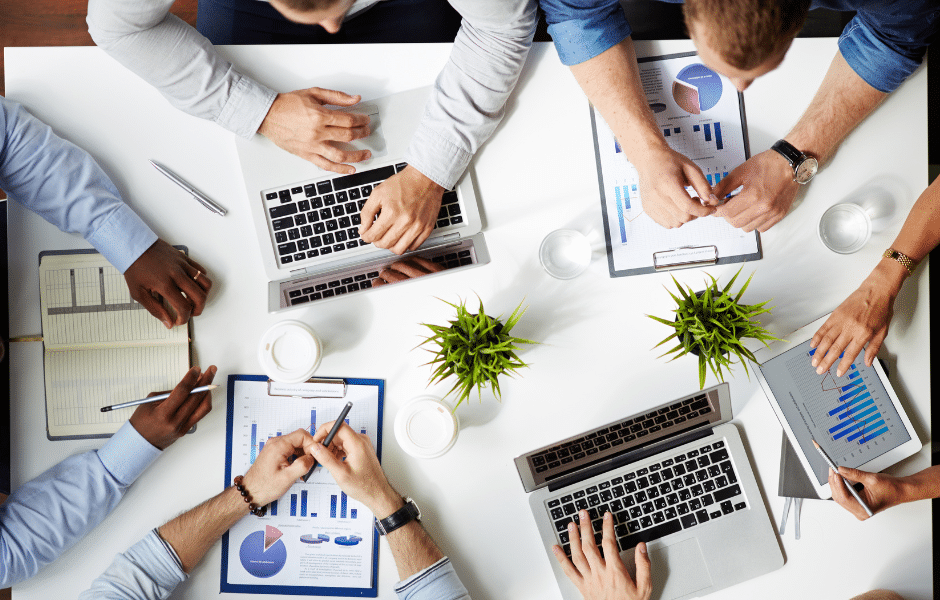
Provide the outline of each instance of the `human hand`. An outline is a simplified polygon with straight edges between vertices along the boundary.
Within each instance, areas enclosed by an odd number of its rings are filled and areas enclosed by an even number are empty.
[[[139,303],[168,328],[188,322],[191,316],[197,316],[202,313],[212,282],[208,277],[205,268],[160,238],[125,271],[124,275],[131,297]],[[163,304],[164,298],[175,312],[175,318]]]
[[[768,150],[750,158],[736,168],[716,185],[713,191],[717,198],[722,199],[737,188],[743,186],[742,191],[717,209],[717,215],[723,218],[734,227],[749,232],[756,230],[764,233],[786,216],[800,186],[793,178],[793,169],[783,157],[775,151]]]
[[[666,228],[676,228],[697,218],[714,214],[715,207],[703,205],[699,197],[709,203],[717,203],[717,198],[712,198],[712,190],[698,166],[685,156],[668,147],[648,152],[640,162],[635,162],[640,177],[639,182],[644,212],[657,223]],[[690,184],[695,190],[699,198],[692,198],[684,188]]]
[[[328,449],[321,442],[327,437],[333,425],[333,421],[320,426],[312,440],[304,446],[304,450],[311,455],[330,472],[336,482],[345,493],[366,505],[378,519],[385,518],[403,506],[403,499],[390,485],[383,471],[371,442],[367,435],[357,433],[347,424],[343,423]]]
[[[568,559],[559,545],[552,546],[552,550],[564,572],[575,585],[585,600],[648,600],[652,594],[651,564],[645,543],[641,542],[635,547],[636,583],[631,577],[619,555],[614,529],[613,515],[609,512],[604,513],[603,521],[602,556],[598,550],[587,511],[581,510],[578,518],[583,525],[579,528],[574,522],[568,524],[572,560]]]
[[[192,389],[211,384],[217,371],[216,366],[211,366],[201,374],[198,367],[191,368],[172,391],[170,397],[161,401],[139,405],[130,418],[130,423],[144,439],[160,450],[164,450],[188,431],[211,410],[211,392],[203,392],[191,394]],[[148,397],[161,393],[153,392]]]
[[[444,270],[444,266],[438,263],[419,257],[413,257],[394,263],[380,272],[379,277],[372,280],[372,286],[375,287],[419,277]]]
[[[389,249],[397,254],[416,249],[429,237],[435,225],[445,189],[409,165],[404,170],[389,178],[376,187],[361,211],[360,237],[366,242],[381,248]],[[372,221],[380,210],[378,220]]]
[[[864,489],[859,493],[874,514],[896,505],[904,502],[902,479],[887,474],[866,472],[846,467],[840,465],[838,473],[848,480],[846,484],[830,467],[828,479],[833,500],[851,513],[859,520],[867,520],[869,516],[845,486],[857,482],[863,483]]]
[[[368,115],[326,109],[323,105],[352,106],[360,101],[360,95],[353,96],[337,91],[314,87],[308,89],[278,94],[257,132],[289,152],[307,160],[323,169],[343,174],[355,173],[355,168],[341,163],[356,163],[370,158],[371,154],[368,150],[346,151],[337,147],[334,142],[350,142],[370,135]]]
[[[294,482],[304,475],[314,465],[314,458],[305,452],[304,448],[312,443],[313,437],[304,429],[299,429],[291,433],[269,439],[244,477],[243,484],[250,494],[253,502],[259,506],[264,506],[284,495]]]

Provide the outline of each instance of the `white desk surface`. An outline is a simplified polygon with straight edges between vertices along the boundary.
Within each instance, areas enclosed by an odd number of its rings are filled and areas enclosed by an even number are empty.
[[[587,101],[550,44],[536,44],[502,126],[475,159],[476,185],[482,202],[492,263],[484,267],[273,316],[266,313],[266,287],[231,133],[174,110],[151,88],[95,48],[6,48],[6,93],[98,158],[130,204],[166,241],[187,244],[193,257],[207,267],[215,285],[206,312],[195,320],[195,351],[199,365],[217,364],[221,382],[228,373],[260,373],[255,347],[263,330],[282,318],[300,319],[311,325],[326,343],[319,375],[385,378],[387,384],[384,465],[396,487],[421,503],[425,526],[452,561],[475,600],[542,600],[560,597],[511,459],[521,453],[687,393],[697,388],[697,372],[691,357],[668,364],[649,349],[667,333],[644,314],[669,314],[668,274],[610,279],[602,249],[586,274],[571,281],[553,280],[539,266],[536,249],[548,231],[567,226],[602,232]],[[745,301],[774,300],[769,329],[784,335],[834,308],[860,283],[895,236],[913,200],[927,184],[926,73],[923,68],[853,134],[789,216],[763,237],[764,259],[744,269],[757,271]],[[831,502],[805,502],[800,542],[789,532],[780,540],[787,560],[782,569],[715,594],[715,598],[844,598],[878,586],[893,589],[912,600],[932,598],[930,504],[903,505],[862,524]],[[391,425],[398,408],[427,389],[427,354],[413,349],[422,333],[421,322],[444,322],[452,310],[434,297],[475,299],[477,293],[492,312],[506,314],[524,298],[529,308],[516,333],[544,342],[521,355],[533,366],[519,378],[504,381],[502,405],[489,398],[460,407],[461,431],[456,446],[441,458],[424,461],[407,457],[395,443]],[[195,434],[177,442],[137,482],[109,518],[50,567],[13,590],[16,599],[74,597],[121,552],[151,529],[222,489],[225,442],[225,393],[216,393],[212,410]],[[226,47],[221,51],[243,70],[282,91],[315,84],[373,98],[430,83],[448,57],[448,45]],[[823,77],[837,46],[834,39],[799,39],[779,69],[759,80],[745,94],[752,152],[766,149],[798,119]],[[41,344],[26,343],[11,347],[13,482],[17,486],[69,455],[99,446],[101,441],[49,442],[45,436]],[[883,354],[891,365],[894,384],[923,441],[929,440],[928,268],[925,264],[904,288]],[[855,255],[839,256],[823,248],[814,228],[825,209],[874,176],[894,176],[907,191],[898,220]],[[81,238],[66,235],[16,205],[10,206],[10,335],[39,333],[37,255],[40,250],[86,246]],[[739,370],[731,381],[734,408],[774,522],[778,521],[784,501],[776,496],[781,430],[758,385]],[[218,543],[173,598],[205,598],[219,594],[220,550]],[[224,219],[211,214],[161,176],[147,162],[151,157],[164,163],[230,210]],[[391,598],[397,577],[388,548],[382,544],[378,597]],[[637,43],[641,56],[689,50],[690,42]],[[929,466],[929,445],[892,472],[909,473]],[[705,276],[699,269],[675,273],[695,287]],[[709,269],[723,279],[738,265]]]

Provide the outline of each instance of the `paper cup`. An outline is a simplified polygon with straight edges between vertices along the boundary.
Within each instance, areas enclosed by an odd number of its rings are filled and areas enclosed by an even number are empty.
[[[417,458],[436,458],[446,453],[454,445],[460,428],[457,418],[448,406],[433,396],[419,396],[401,409],[395,417],[395,433],[397,441],[404,451]]]
[[[318,367],[321,359],[321,343],[314,331],[301,321],[287,320],[273,325],[263,335],[259,345],[258,356],[263,372],[274,381],[284,383],[300,383],[309,379]]]

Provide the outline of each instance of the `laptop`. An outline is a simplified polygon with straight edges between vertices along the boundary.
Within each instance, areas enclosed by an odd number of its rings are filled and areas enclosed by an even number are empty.
[[[567,526],[582,509],[588,510],[599,548],[603,513],[612,512],[621,556],[635,577],[634,548],[640,541],[647,542],[652,565],[653,599],[668,600],[701,596],[775,570],[785,563],[778,540],[736,426],[727,422],[732,418],[729,384],[724,383],[621,420],[593,429],[516,457],[515,461],[545,549],[564,600],[580,600],[580,594],[564,573],[549,548],[558,543],[571,557]]]
[[[341,175],[321,169],[313,164],[282,149],[263,136],[257,134],[248,140],[237,139],[236,144],[261,258],[268,281],[268,310],[273,312],[330,300],[350,294],[370,291],[382,270],[400,261],[421,257],[438,265],[433,275],[488,263],[489,257],[483,238],[479,206],[468,170],[453,189],[445,192],[434,230],[428,240],[416,251],[399,256],[364,242],[359,236],[360,212],[376,186],[407,166],[403,157],[422,116],[432,87],[424,87],[365,102],[345,110],[370,114],[370,137],[349,143],[350,148],[371,150],[372,158],[355,164],[356,172],[350,175]]]

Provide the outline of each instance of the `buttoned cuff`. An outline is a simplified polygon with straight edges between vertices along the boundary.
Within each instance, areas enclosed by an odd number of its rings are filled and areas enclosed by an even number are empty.
[[[229,98],[223,107],[216,121],[219,125],[241,137],[249,139],[258,131],[272,104],[277,95],[275,91],[243,75],[237,73]]]
[[[413,136],[405,155],[406,162],[437,184],[449,190],[453,188],[457,181],[466,170],[472,157],[471,153],[459,147],[451,141],[432,130],[428,125],[422,122]]]
[[[568,20],[548,25],[548,31],[552,38],[560,59],[564,65],[571,66],[584,62],[599,55],[622,41],[633,32],[618,2],[613,10],[605,16],[589,19]]]
[[[893,92],[918,68],[926,51],[926,46],[920,50],[919,56],[915,58],[900,53],[880,39],[857,15],[849,22],[839,39],[838,45],[843,57],[856,74],[872,87],[884,93]]]
[[[128,421],[119,429],[97,453],[99,458],[105,467],[114,478],[124,486],[130,486],[162,452],[144,439]]]
[[[93,246],[119,271],[123,273],[151,246],[158,240],[157,236],[128,205],[122,203],[113,211],[104,222],[87,240]]]
[[[396,585],[395,591],[401,600],[454,600],[464,598],[470,599],[468,593],[454,570],[449,558],[444,557],[437,562]]]

